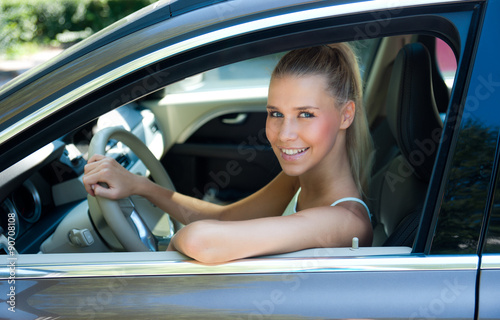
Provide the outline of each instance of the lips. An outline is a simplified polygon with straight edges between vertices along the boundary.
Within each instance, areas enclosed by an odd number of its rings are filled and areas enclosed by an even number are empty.
[[[293,148],[280,148],[282,158],[285,160],[290,161],[295,160],[301,157],[301,156],[310,149],[308,147],[306,148],[299,148],[301,149]]]

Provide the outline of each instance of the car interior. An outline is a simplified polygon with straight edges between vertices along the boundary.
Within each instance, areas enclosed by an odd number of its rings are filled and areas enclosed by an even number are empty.
[[[179,192],[221,204],[237,201],[262,187],[281,171],[265,135],[266,103],[270,72],[283,52],[224,66],[192,76],[105,114],[65,135],[4,171],[0,185],[1,196],[0,225],[5,235],[12,213],[16,215],[16,248],[20,254],[136,251],[122,241],[82,185],[83,168],[89,155],[96,148],[114,157],[132,173],[151,176],[157,182],[163,179]],[[443,59],[456,59],[451,48],[443,41],[427,35],[398,35],[382,38],[356,41],[352,43],[360,58],[365,89],[365,104],[376,150],[372,177],[367,202],[373,216],[374,239],[372,247],[404,247],[409,254],[417,232],[439,144],[455,70],[443,70],[440,64]],[[120,209],[130,219],[120,218],[150,251],[164,251],[174,233],[181,225],[139,196],[119,202]],[[138,137],[141,143],[131,141],[113,132],[106,136],[98,134],[116,126]],[[143,157],[146,152],[135,145],[143,143],[148,147],[155,159],[145,161]],[[153,169],[159,162],[168,174],[165,179],[160,169]],[[231,170],[228,163],[237,163],[238,170]],[[1,253],[7,254],[4,236],[2,242],[4,249]],[[102,140],[99,147],[91,141]]]

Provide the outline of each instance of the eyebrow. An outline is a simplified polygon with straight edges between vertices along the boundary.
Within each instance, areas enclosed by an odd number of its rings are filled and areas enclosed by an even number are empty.
[[[310,106],[301,106],[303,107],[298,107],[294,108],[294,110],[301,111],[313,109],[319,109],[318,107]],[[274,106],[267,105],[266,108],[266,109],[279,110],[279,108]]]

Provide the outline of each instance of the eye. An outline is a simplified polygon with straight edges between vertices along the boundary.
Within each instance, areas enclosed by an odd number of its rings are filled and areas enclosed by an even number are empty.
[[[283,114],[277,111],[268,111],[269,118],[270,117],[275,117],[273,118],[283,117]]]
[[[312,118],[316,116],[313,113],[309,112],[301,112],[299,115],[300,118]]]

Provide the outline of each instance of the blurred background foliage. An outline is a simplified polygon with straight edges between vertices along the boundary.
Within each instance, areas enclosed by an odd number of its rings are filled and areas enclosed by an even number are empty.
[[[158,0],[29,0],[0,0],[0,53],[8,58],[12,58],[24,54],[28,54],[37,50],[40,46],[67,47],[106,27],[116,21]]]

